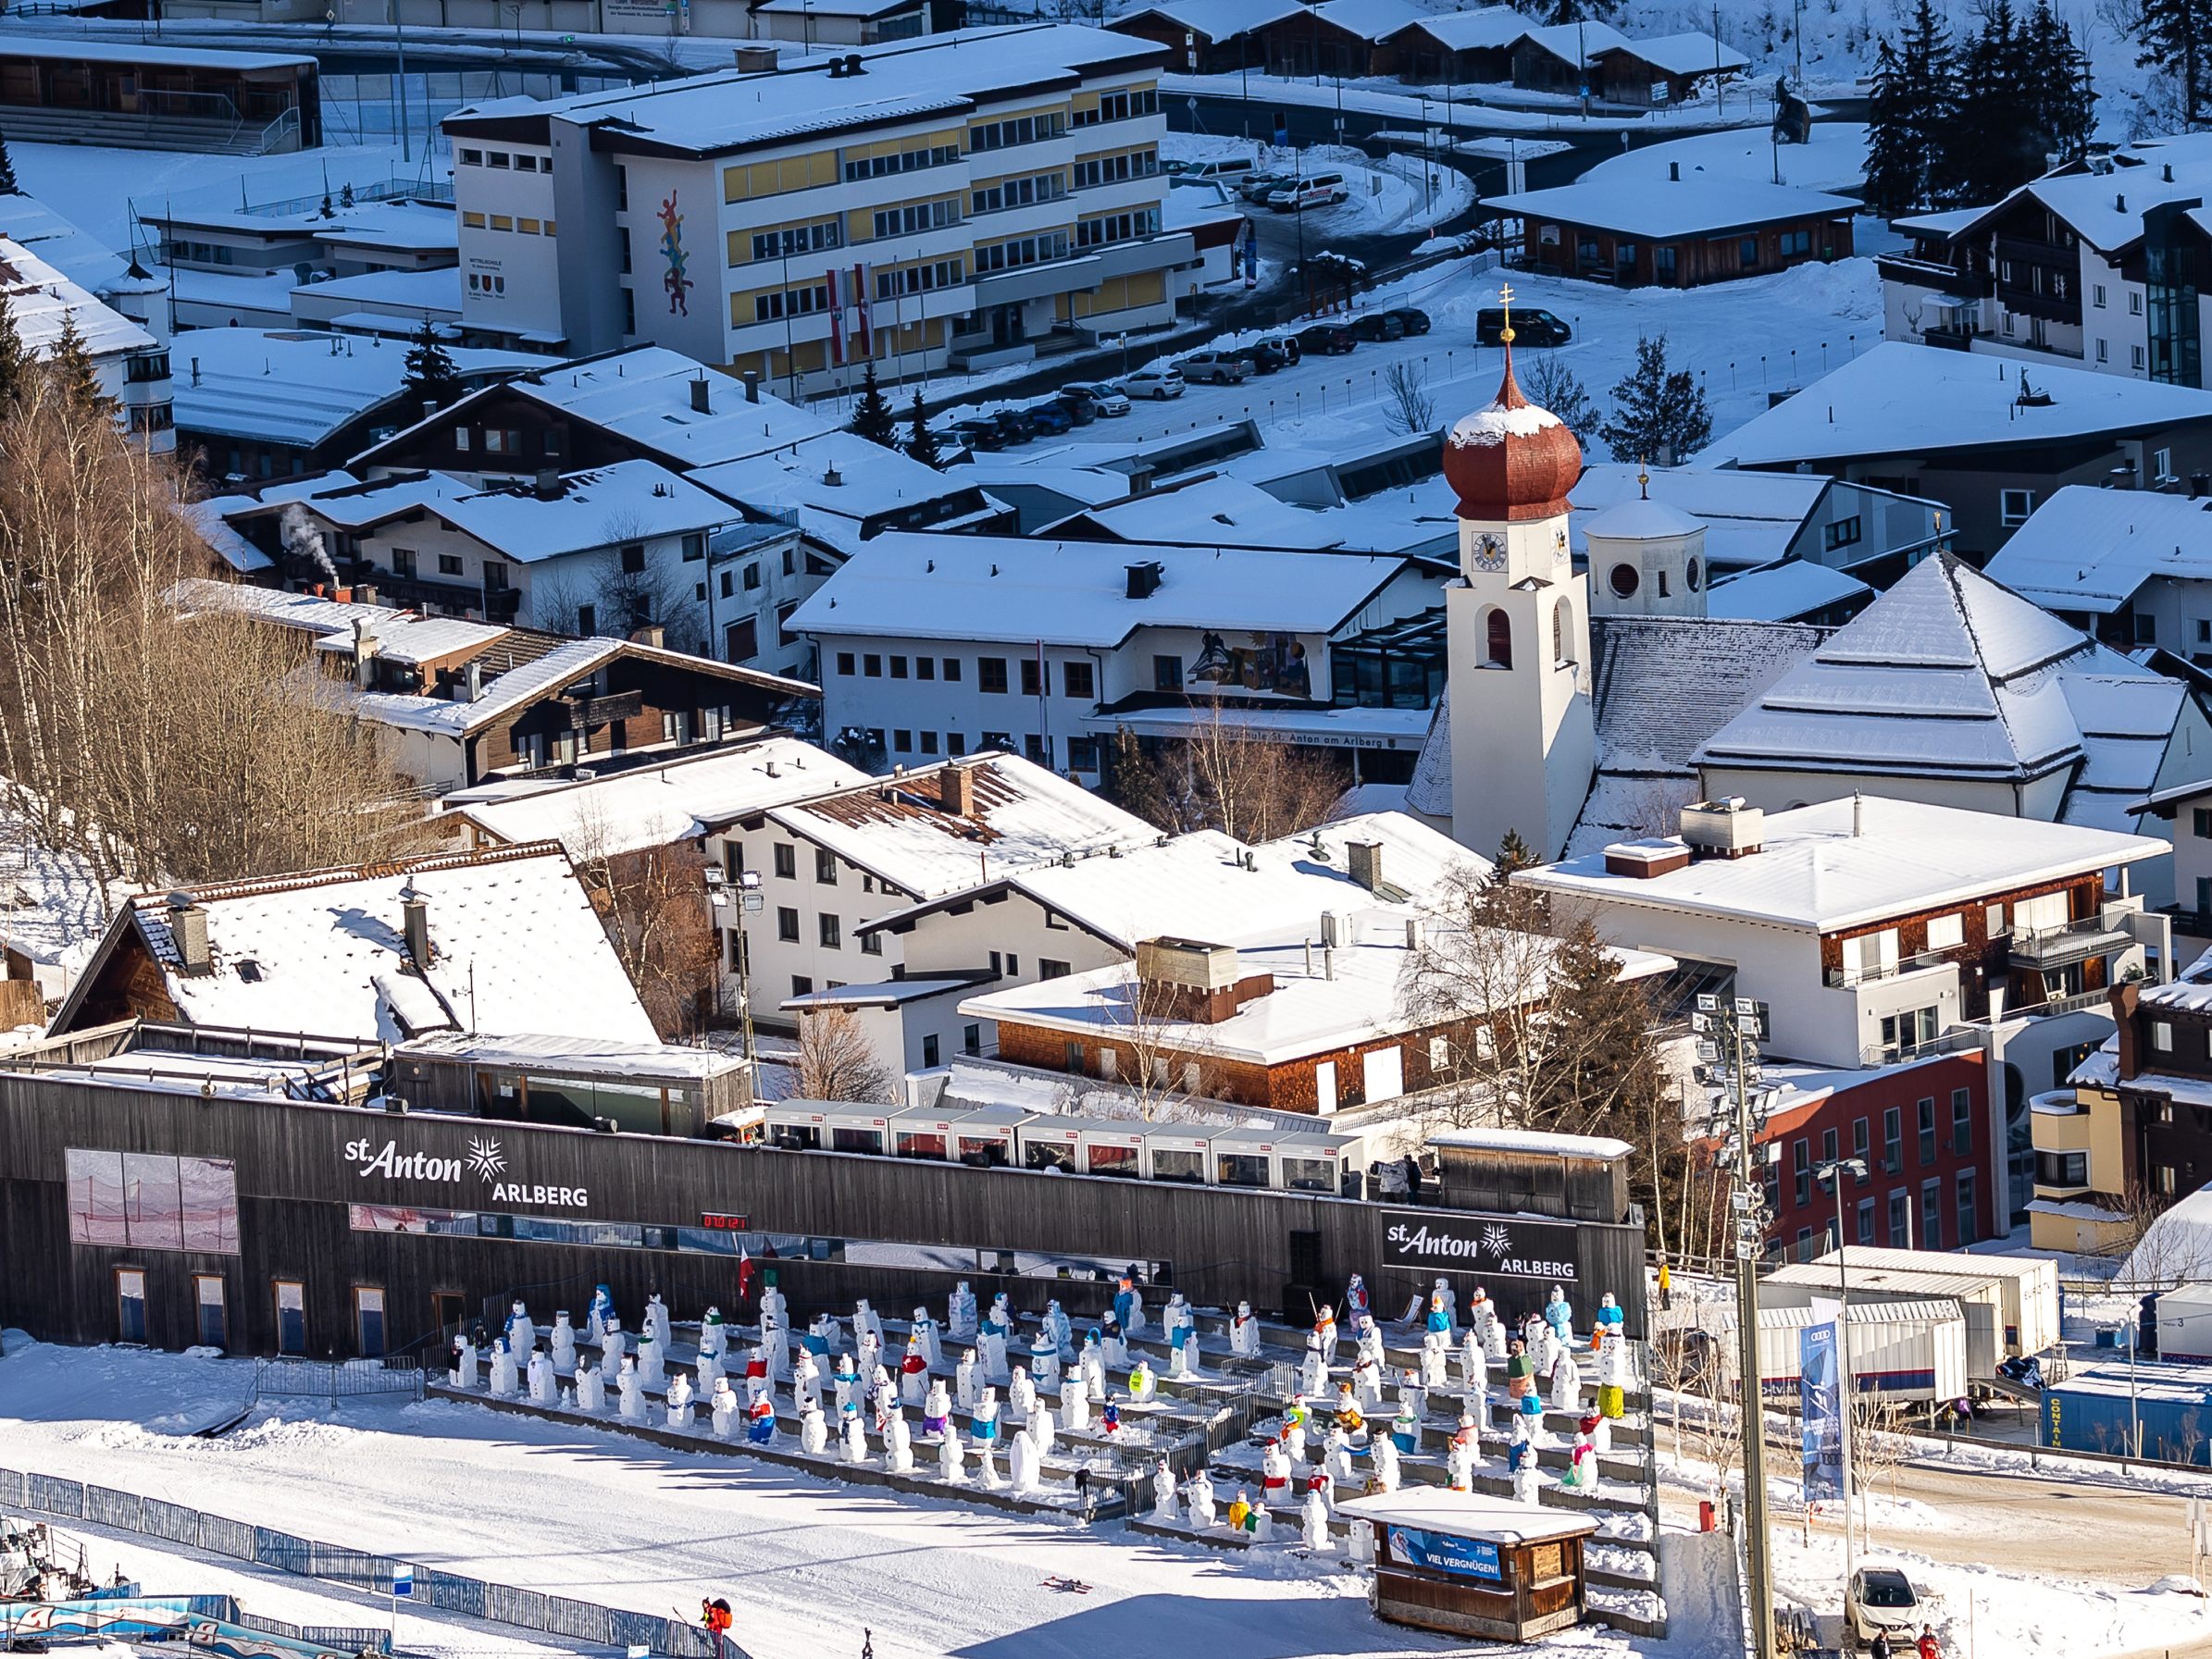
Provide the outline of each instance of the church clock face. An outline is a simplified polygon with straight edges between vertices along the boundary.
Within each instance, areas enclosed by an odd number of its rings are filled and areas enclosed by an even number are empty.
[[[1475,539],[1473,552],[1473,562],[1475,568],[1486,572],[1503,572],[1507,564],[1507,548],[1503,538],[1491,533],[1483,533]]]

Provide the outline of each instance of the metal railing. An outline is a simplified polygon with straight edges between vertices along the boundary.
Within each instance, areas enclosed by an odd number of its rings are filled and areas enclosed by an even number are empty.
[[[342,1398],[396,1393],[418,1402],[424,1395],[424,1375],[418,1359],[405,1356],[391,1356],[382,1359],[329,1362],[284,1357],[260,1360],[256,1366],[255,1398],[316,1398],[335,1403]]]
[[[1961,959],[1943,951],[1923,951],[1885,962],[1858,968],[1843,967],[1826,970],[1823,982],[1831,988],[1849,988],[1944,966],[1958,966]]]
[[[0,1511],[31,1511],[142,1534],[217,1554],[379,1594],[390,1593],[395,1567],[410,1565],[403,1559],[312,1541],[135,1493],[36,1473],[0,1468]],[[716,1637],[677,1617],[616,1609],[418,1566],[414,1571],[415,1601],[443,1611],[563,1637],[606,1649],[639,1649],[671,1659],[751,1659],[727,1636]],[[376,1631],[377,1641],[328,1643],[352,1653],[366,1647],[389,1648],[389,1633]],[[280,1634],[317,1629],[240,1619]],[[329,1628],[323,1635],[360,1634]]]

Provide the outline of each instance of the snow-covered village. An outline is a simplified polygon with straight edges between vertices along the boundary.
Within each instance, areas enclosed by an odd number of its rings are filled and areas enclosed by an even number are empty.
[[[0,7],[0,1651],[82,1659],[2212,1659],[2212,0],[19,0]]]

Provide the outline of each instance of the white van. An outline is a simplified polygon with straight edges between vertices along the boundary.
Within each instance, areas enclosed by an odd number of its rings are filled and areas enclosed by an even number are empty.
[[[1214,159],[1193,164],[1174,176],[1174,182],[1191,184],[1217,183],[1233,190],[1254,171],[1254,163],[1249,159]]]
[[[1288,187],[1271,192],[1266,201],[1271,210],[1281,212],[1303,211],[1309,208],[1334,205],[1348,199],[1348,188],[1342,174],[1337,172],[1323,172],[1311,175]]]

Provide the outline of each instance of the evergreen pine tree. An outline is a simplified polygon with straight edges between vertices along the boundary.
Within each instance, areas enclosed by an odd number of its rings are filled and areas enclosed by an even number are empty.
[[[1516,829],[1509,828],[1502,838],[1494,861],[1497,879],[1504,879],[1518,872],[1534,867],[1539,861]]]
[[[2057,166],[2077,161],[2084,155],[2094,132],[2095,101],[2088,55],[2076,43],[2069,26],[2054,13],[2048,0],[2038,0],[2023,27],[2025,61],[2030,74],[2038,126],[2043,131],[2048,159]]]
[[[465,391],[454,359],[438,338],[427,315],[405,355],[402,392],[410,414],[419,413],[427,403],[441,411],[460,400]]]
[[[1707,443],[1711,432],[1710,410],[1704,394],[1688,370],[1669,371],[1666,359],[1666,337],[1640,337],[1635,366],[1612,388],[1613,414],[1598,429],[1615,459],[1666,465],[1680,463]]]
[[[917,388],[913,394],[909,415],[909,435],[904,447],[908,455],[916,461],[934,468],[942,464],[937,436],[929,425],[921,390]]]
[[[895,416],[878,384],[873,362],[864,366],[863,388],[848,429],[859,436],[888,448],[898,448]]]
[[[2136,61],[2140,68],[2168,70],[2175,76],[2181,103],[2177,116],[2183,130],[2195,130],[2205,116],[2205,55],[2207,42],[2212,40],[2212,0],[2137,0],[2135,34],[2141,49]]]
[[[101,390],[97,376],[73,315],[65,313],[61,332],[46,362],[46,369],[63,397],[65,407],[73,412],[110,414],[117,404]]]
[[[1969,204],[1995,202],[2019,184],[2044,172],[2047,137],[2042,127],[2038,83],[2044,68],[2025,60],[2029,43],[2018,27],[2009,0],[1989,0],[1979,33],[1968,43],[1961,57],[1957,111],[1947,147],[1952,199]]]
[[[30,360],[14,320],[11,303],[0,293],[0,416],[4,416],[22,392],[30,371]]]
[[[1585,917],[1565,931],[1551,968],[1548,1030],[1556,1040],[1525,1108],[1531,1127],[1619,1135],[1634,1128],[1641,1141],[1648,1107],[1660,1088],[1660,1074],[1650,1036],[1651,1009],[1639,983],[1622,981],[1618,958],[1604,945]]]
[[[4,136],[0,136],[0,195],[15,195],[22,193]]]
[[[1892,214],[1951,202],[1957,194],[1951,170],[1957,155],[1957,65],[1947,29],[1928,0],[1918,0],[1913,17],[1895,47],[1884,39],[1878,47],[1874,90],[1869,105],[1870,146],[1867,200],[1881,213]]]

